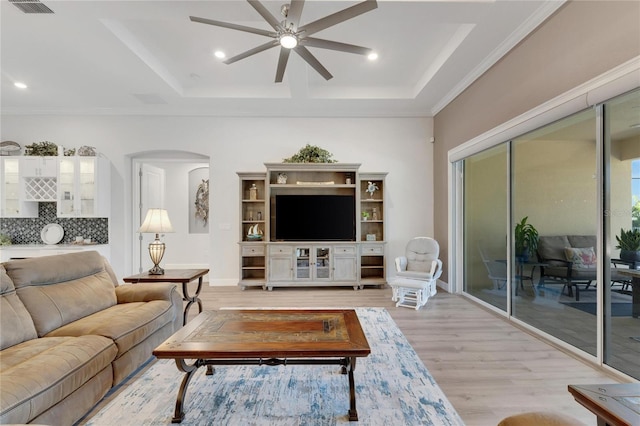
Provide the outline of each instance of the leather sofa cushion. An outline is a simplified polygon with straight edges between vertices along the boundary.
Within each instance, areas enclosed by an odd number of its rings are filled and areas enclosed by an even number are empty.
[[[68,336],[97,335],[112,339],[118,348],[118,357],[147,338],[167,324],[173,322],[175,313],[170,300],[156,300],[148,302],[121,303],[61,327],[51,332],[46,336]]]
[[[62,400],[105,368],[109,368],[118,351],[112,341],[100,336],[83,336],[81,337],[48,337],[30,340],[3,350],[0,359],[0,369],[2,373],[2,385],[0,389],[0,423],[27,423]]]
[[[17,295],[12,281],[6,273],[4,266],[0,264],[0,324],[2,324],[2,330],[0,333],[0,351],[17,344],[28,340],[37,338],[35,326],[29,313],[22,302]]]
[[[43,336],[53,330],[116,304],[115,287],[111,277],[105,268],[105,262],[102,256],[94,251],[76,253],[17,260],[5,263],[7,273],[13,281],[17,293],[32,317],[38,336]]]

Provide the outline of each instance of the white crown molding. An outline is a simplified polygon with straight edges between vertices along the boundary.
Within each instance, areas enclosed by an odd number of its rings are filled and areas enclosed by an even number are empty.
[[[543,4],[527,20],[514,31],[476,67],[469,73],[450,91],[438,102],[435,105],[431,111],[431,116],[434,116],[443,109],[505,55],[565,3],[567,0],[553,0]]]

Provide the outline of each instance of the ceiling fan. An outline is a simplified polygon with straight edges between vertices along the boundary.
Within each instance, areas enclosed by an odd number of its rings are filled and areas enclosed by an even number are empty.
[[[252,49],[225,60],[224,64],[230,64],[276,46],[281,45],[275,80],[276,83],[282,82],[290,53],[292,49],[299,55],[314,69],[327,80],[333,77],[329,71],[318,61],[306,47],[307,46],[358,54],[365,55],[372,53],[372,49],[345,43],[310,37],[313,34],[377,8],[377,0],[367,0],[307,24],[300,26],[299,23],[305,0],[291,0],[290,4],[282,5],[281,12],[285,19],[280,21],[267,10],[264,5],[257,0],[246,0],[264,19],[275,30],[271,31],[208,19],[190,16],[190,21],[227,28],[262,35],[274,39]]]

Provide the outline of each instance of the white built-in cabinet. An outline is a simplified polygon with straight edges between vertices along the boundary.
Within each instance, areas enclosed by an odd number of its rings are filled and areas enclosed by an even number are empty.
[[[100,157],[90,157],[70,156],[60,158],[58,173],[57,212],[57,217],[108,217],[110,210],[110,165],[107,159]]]
[[[57,217],[110,217],[110,164],[107,158],[71,156],[67,157],[49,156],[8,156],[0,158],[0,217],[25,218],[38,216],[38,202],[57,202]]]
[[[381,286],[386,284],[384,223],[385,219],[384,190],[385,173],[359,173],[359,164],[310,164],[266,163],[267,172],[238,172],[240,193],[240,275],[239,284],[243,289],[248,286],[260,286],[271,291],[274,287],[351,286],[355,289],[360,289],[367,285]],[[275,228],[276,214],[274,209],[275,197],[279,194],[322,194],[351,195],[356,199],[355,218],[355,241],[276,241],[272,232]],[[373,193],[366,192],[371,187],[377,188]]]
[[[25,190],[25,182],[21,175],[22,165],[19,157],[0,157],[0,217],[13,218],[33,218],[38,216],[38,202],[27,201]]]

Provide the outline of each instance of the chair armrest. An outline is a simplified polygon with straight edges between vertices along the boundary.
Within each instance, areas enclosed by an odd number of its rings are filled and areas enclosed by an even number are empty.
[[[443,271],[443,267],[441,259],[437,259],[432,262],[432,266],[431,273],[433,277],[434,280],[437,280],[441,275]]]
[[[400,256],[395,258],[395,263],[396,271],[399,272],[406,271],[407,266],[408,262],[407,258],[404,256]]]
[[[164,300],[171,301],[173,297],[174,292],[177,292],[177,284],[165,282],[158,283],[143,283],[124,285],[120,285],[115,288],[117,299],[117,303],[147,302],[155,300]]]

